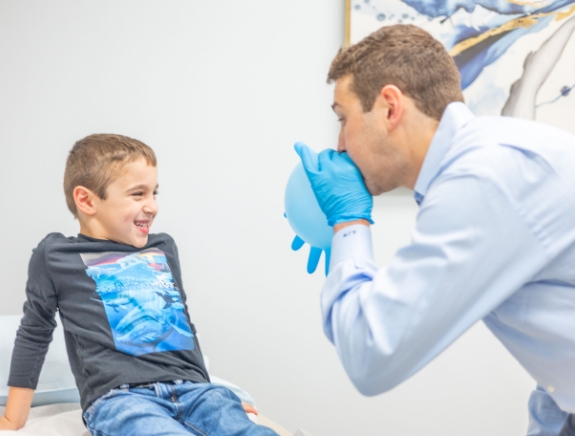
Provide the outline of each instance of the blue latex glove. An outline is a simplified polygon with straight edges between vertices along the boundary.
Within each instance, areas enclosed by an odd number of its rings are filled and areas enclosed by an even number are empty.
[[[371,214],[373,206],[373,200],[364,183],[363,178],[359,170],[346,153],[340,153],[332,149],[327,149],[318,154],[302,143],[297,142],[294,147],[300,157],[313,190],[320,207],[327,217],[330,226],[340,223],[361,219],[365,219],[372,223]]]
[[[310,275],[314,273],[320,260],[321,256],[323,250],[321,248],[310,246],[310,251],[308,259],[307,267],[307,271]],[[300,249],[305,243],[305,241],[296,235],[293,241],[291,246],[292,250],[296,251]],[[325,274],[327,277],[329,270],[330,250],[325,250]]]
[[[321,256],[323,250],[318,247],[310,246],[310,250],[308,258],[307,267],[307,272],[312,275],[316,270],[320,260]],[[297,251],[301,249],[306,243],[303,239],[296,235],[292,242],[291,247],[293,251]],[[325,250],[325,274],[327,277],[329,270],[330,250]],[[284,218],[287,216],[284,212]]]

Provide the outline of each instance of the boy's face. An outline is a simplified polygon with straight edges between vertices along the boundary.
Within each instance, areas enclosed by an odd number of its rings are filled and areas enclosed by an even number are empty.
[[[95,212],[92,218],[86,224],[81,226],[81,233],[99,239],[106,239],[140,248],[147,244],[149,231],[153,221],[158,211],[156,196],[158,187],[157,178],[157,168],[148,164],[143,157],[135,161],[127,163],[120,169],[120,173],[117,177],[106,189],[107,198],[103,200],[97,197],[92,200]]]

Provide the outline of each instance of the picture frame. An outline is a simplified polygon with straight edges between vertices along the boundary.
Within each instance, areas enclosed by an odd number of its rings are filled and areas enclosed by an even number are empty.
[[[346,14],[345,45],[354,44],[383,26],[398,24],[413,24],[426,30],[443,43],[447,51],[452,55],[461,74],[462,88],[467,105],[477,116],[494,115],[514,116],[540,121],[557,126],[575,133],[575,124],[572,120],[575,110],[575,0],[543,0],[525,1],[461,0],[456,2],[421,0],[346,0]]]

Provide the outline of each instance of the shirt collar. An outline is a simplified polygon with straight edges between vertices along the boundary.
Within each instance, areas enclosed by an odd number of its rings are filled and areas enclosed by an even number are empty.
[[[414,198],[419,205],[425,196],[430,185],[437,173],[440,164],[451,145],[453,138],[457,132],[461,128],[475,116],[472,113],[464,103],[458,102],[454,102],[449,104],[446,108],[427,152],[414,189]]]

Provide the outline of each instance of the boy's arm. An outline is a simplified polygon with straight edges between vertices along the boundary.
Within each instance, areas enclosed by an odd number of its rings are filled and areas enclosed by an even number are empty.
[[[27,388],[10,387],[4,416],[0,417],[0,430],[17,430],[23,427],[26,422],[32,402],[35,390]]]
[[[40,373],[56,323],[54,319],[58,304],[57,297],[45,260],[45,249],[43,241],[33,252],[29,265],[26,292],[27,299],[24,305],[24,314],[17,332],[11,362],[10,372],[8,383],[10,387],[4,416],[0,417],[0,430],[9,429],[17,429],[24,426],[28,416],[35,390],[37,386]]]

